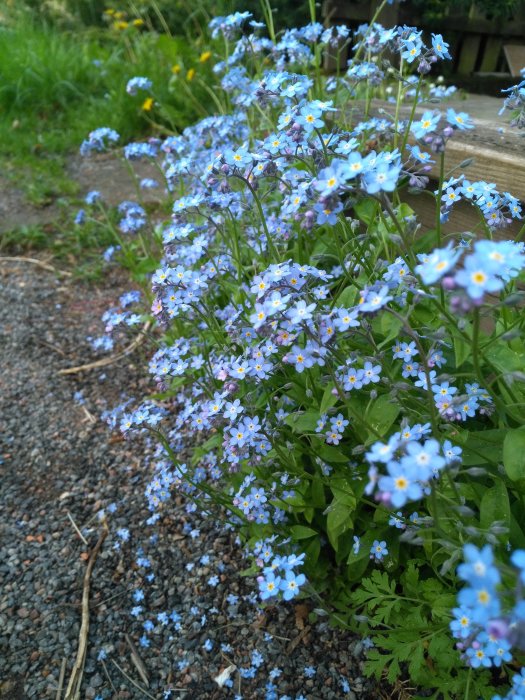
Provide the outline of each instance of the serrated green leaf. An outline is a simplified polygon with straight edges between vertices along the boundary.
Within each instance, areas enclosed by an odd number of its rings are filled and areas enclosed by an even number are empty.
[[[409,561],[405,570],[401,578],[403,586],[405,592],[408,596],[413,597],[417,594],[418,590],[419,576],[419,571],[414,562],[413,561]]]
[[[420,677],[423,669],[428,676],[428,667],[425,665],[424,650],[423,644],[420,640],[419,642],[410,646],[410,651],[408,669],[410,677],[415,679]]]

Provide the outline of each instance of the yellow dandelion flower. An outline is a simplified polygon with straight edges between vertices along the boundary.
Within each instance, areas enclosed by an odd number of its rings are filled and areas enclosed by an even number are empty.
[[[187,71],[186,78],[188,81],[192,81],[194,79],[195,75],[196,72],[194,68],[191,68]]]
[[[149,98],[146,98],[142,105],[142,110],[147,111],[151,111],[152,107],[153,107],[154,101],[152,97],[147,97]]]
[[[212,52],[210,51],[206,51],[202,53],[199,59],[199,60],[201,63],[205,63],[207,61],[211,58]]]

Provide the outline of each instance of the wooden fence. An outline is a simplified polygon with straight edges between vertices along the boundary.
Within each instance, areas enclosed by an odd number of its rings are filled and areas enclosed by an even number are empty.
[[[450,5],[447,16],[430,21],[408,0],[403,3],[396,3],[383,9],[379,21],[385,26],[401,25],[416,26],[428,33],[441,33],[450,45],[450,52],[453,58],[452,64],[444,64],[446,69],[450,70],[456,84],[468,84],[471,91],[495,92],[508,81],[509,75],[519,76],[519,68],[525,67],[525,2],[520,3],[513,17],[507,20],[499,19],[489,19],[473,6],[469,14],[462,13]],[[346,24],[354,28],[371,20],[377,7],[377,0],[323,0],[322,13],[327,24]]]

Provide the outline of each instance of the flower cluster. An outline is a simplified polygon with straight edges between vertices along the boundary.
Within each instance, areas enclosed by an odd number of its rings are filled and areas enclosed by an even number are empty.
[[[338,47],[349,38],[344,28],[325,29],[314,22],[271,41],[247,12],[212,20],[212,35],[225,38],[229,54],[214,66],[233,113],[207,117],[179,134],[125,147],[126,159],[156,158],[161,166],[171,214],[153,224],[141,205],[126,201],[119,206],[122,250],[131,250],[135,238],[153,251],[139,271],[152,270],[147,298],[159,335],[148,369],[157,387],[155,399],[132,409],[127,404],[109,417],[127,436],[148,432],[159,439],[145,493],[152,526],[171,508],[173,493],[184,495],[186,513],[209,518],[218,505],[227,528],[240,531],[253,562],[261,601],[296,598],[310,584],[335,580],[341,595],[336,608],[349,619],[354,583],[370,569],[372,580],[366,591],[408,585],[402,569],[413,557],[425,575],[456,585],[442,551],[458,551],[466,536],[479,531],[473,517],[494,478],[518,509],[519,494],[498,475],[510,451],[501,449],[507,430],[519,431],[523,393],[521,321],[514,315],[521,299],[518,284],[525,268],[523,242],[492,240],[492,232],[522,218],[519,200],[488,182],[469,182],[462,175],[446,180],[433,194],[437,221],[445,221],[457,201],[475,204],[488,239],[472,234],[444,236],[441,230],[422,233],[415,214],[402,199],[405,185],[425,190],[434,153],[441,153],[450,138],[475,126],[466,111],[424,109],[407,120],[386,113],[352,122],[345,110],[348,98],[364,96],[387,80],[382,52],[398,52],[404,77],[398,97],[446,96],[449,91],[421,86],[432,64],[449,57],[447,42],[438,34],[426,48],[421,31],[408,27],[360,27],[354,55],[344,73],[327,81],[309,71],[319,57],[318,46]],[[460,595],[461,621],[466,614],[468,632],[457,635],[471,667],[505,663],[511,648],[493,638],[493,622],[504,618],[499,592],[500,575],[489,550],[465,549],[466,562],[457,573],[469,584]],[[122,304],[103,317],[109,334],[140,320]],[[494,333],[483,326],[492,313],[497,316]],[[127,91],[145,89],[136,78]],[[204,649],[213,652],[213,639],[206,639]],[[509,481],[519,482],[511,463]],[[255,674],[256,662],[242,673]],[[229,40],[243,33],[232,48]],[[218,586],[217,574],[207,584]]]
[[[473,668],[486,667],[498,667],[513,660],[512,647],[523,648],[518,631],[525,623],[525,602],[520,599],[515,603],[510,612],[505,611],[500,589],[501,573],[495,564],[493,550],[488,544],[481,549],[469,544],[463,548],[464,562],[458,568],[458,577],[468,584],[458,594],[458,607],[453,610],[454,618],[449,625],[454,637],[459,640],[456,645],[466,663]],[[525,567],[525,550],[516,550],[511,557],[511,561],[519,570],[519,577],[523,582]],[[514,688],[507,697],[511,698],[524,696],[524,690],[516,692]],[[525,688],[522,677],[518,676],[517,687]]]
[[[100,127],[91,132],[88,137],[81,145],[80,150],[81,155],[86,156],[93,152],[102,152],[111,144],[116,144],[120,137],[118,133],[112,129],[105,127]]]

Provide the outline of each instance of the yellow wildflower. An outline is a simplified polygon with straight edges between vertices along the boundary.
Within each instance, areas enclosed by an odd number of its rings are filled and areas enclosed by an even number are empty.
[[[188,81],[192,81],[195,76],[196,71],[195,70],[194,68],[191,68],[187,71],[186,78]]]
[[[152,108],[154,103],[154,99],[151,97],[147,97],[149,98],[146,98],[142,105],[142,110],[147,111],[151,111]]]
[[[209,60],[212,54],[212,52],[210,51],[206,51],[202,53],[199,59],[200,63],[204,63]]]

